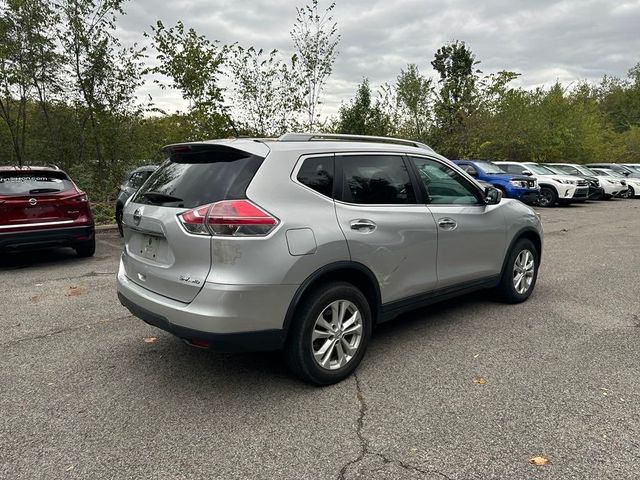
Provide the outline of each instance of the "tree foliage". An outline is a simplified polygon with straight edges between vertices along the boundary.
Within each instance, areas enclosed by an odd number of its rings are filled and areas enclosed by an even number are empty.
[[[312,0],[310,4],[297,8],[297,17],[293,28],[290,33],[299,59],[299,74],[305,83],[305,108],[308,118],[308,129],[313,130],[318,120],[318,110],[325,85],[328,78],[332,72],[333,66],[338,53],[337,48],[341,37],[337,32],[337,22],[333,20],[332,12],[335,7],[335,3],[331,3],[322,13],[319,9],[317,0]]]

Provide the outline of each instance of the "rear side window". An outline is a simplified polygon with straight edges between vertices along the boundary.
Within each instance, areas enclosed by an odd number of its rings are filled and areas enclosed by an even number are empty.
[[[166,162],[155,171],[133,198],[133,202],[137,203],[190,208],[223,200],[244,198],[247,187],[264,159],[239,150],[221,145],[205,146],[194,145],[181,147],[179,151],[174,150],[169,154]]]
[[[46,193],[55,193],[69,190],[75,187],[64,172],[26,170],[24,171],[14,171],[0,172],[0,195],[10,196],[13,195],[30,195]]]
[[[351,156],[337,156],[337,161],[341,162],[342,170],[342,192],[341,199],[346,202],[358,204],[412,204],[416,201],[414,192],[408,171],[401,156],[387,155],[355,155]]]
[[[323,195],[332,198],[333,194],[334,168],[334,156],[329,157],[321,157],[309,158],[304,161],[297,175],[297,180],[301,183]]]
[[[140,187],[149,176],[151,172],[149,171],[141,171],[137,172],[134,172],[130,177],[127,183],[129,187],[136,189]]]

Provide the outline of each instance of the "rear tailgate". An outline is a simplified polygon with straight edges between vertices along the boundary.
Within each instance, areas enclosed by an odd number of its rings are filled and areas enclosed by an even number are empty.
[[[127,277],[133,282],[149,290],[172,299],[187,303],[192,301],[203,286],[211,268],[212,236],[188,233],[179,220],[178,215],[193,208],[223,200],[244,198],[247,187],[269,150],[264,144],[250,141],[231,141],[224,143],[205,143],[174,145],[165,149],[168,159],[149,179],[126,206],[123,217],[126,247],[123,256],[123,264]]]

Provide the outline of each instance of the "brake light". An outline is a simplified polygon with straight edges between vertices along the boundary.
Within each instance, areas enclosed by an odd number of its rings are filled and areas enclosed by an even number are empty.
[[[88,202],[88,198],[86,194],[87,193],[82,192],[81,193],[64,199],[65,202],[72,203],[84,203]]]
[[[200,235],[233,236],[260,236],[267,235],[278,224],[279,220],[248,200],[226,200],[195,208],[178,215],[183,226],[190,233]]]

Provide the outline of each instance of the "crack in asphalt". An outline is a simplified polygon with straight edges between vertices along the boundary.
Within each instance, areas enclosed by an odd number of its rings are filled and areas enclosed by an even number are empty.
[[[49,337],[60,334],[78,330],[85,328],[107,324],[131,318],[134,316],[130,314],[110,320],[102,320],[97,322],[80,325],[78,326],[68,327],[42,334],[20,338],[6,342],[0,343],[0,347],[5,347],[31,340],[36,340]]]
[[[360,405],[359,414],[357,421],[356,433],[360,447],[360,453],[355,459],[350,461],[343,465],[338,474],[338,480],[345,480],[347,471],[350,467],[359,463],[363,460],[366,455],[374,456],[379,458],[386,464],[393,464],[398,466],[407,471],[413,471],[423,475],[438,475],[447,480],[452,480],[452,478],[441,472],[436,470],[425,470],[406,463],[399,460],[392,459],[381,453],[371,451],[368,442],[364,436],[363,431],[364,421],[368,408],[361,386],[361,382],[357,374],[353,374],[356,385],[356,395]]]

